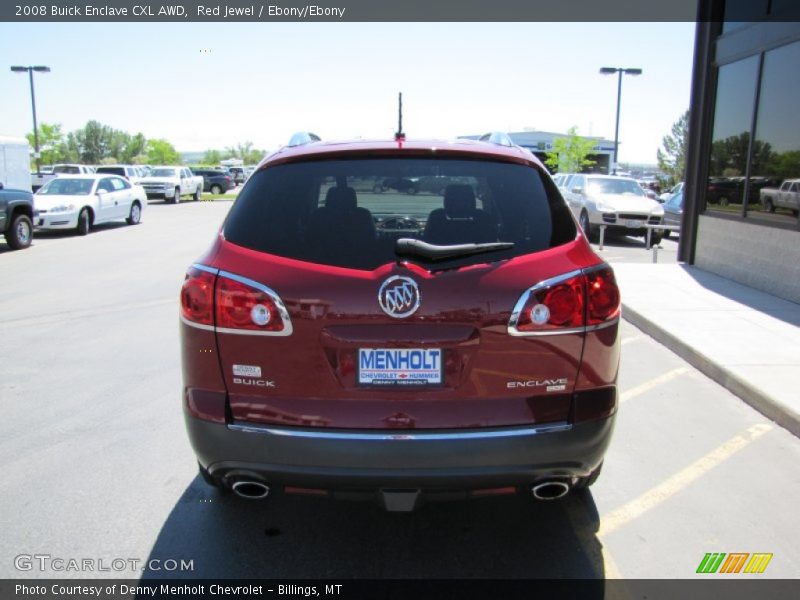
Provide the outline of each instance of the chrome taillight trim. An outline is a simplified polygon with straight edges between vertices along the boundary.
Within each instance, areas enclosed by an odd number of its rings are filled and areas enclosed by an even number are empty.
[[[533,436],[542,434],[569,431],[573,426],[565,421],[534,426],[487,430],[483,431],[470,430],[462,431],[418,431],[412,430],[404,431],[396,430],[388,431],[382,430],[372,431],[331,431],[281,427],[268,425],[233,423],[227,425],[228,430],[258,434],[297,438],[343,440],[381,441],[447,441],[473,439],[489,439]]]
[[[612,326],[619,322],[621,315],[602,323],[572,328],[549,330],[524,332],[517,329],[517,325],[522,311],[532,294],[548,288],[580,275],[586,276],[594,271],[610,267],[606,262],[584,269],[578,269],[542,281],[527,289],[520,297],[515,305],[507,325],[507,333],[514,337],[538,337],[587,333]]]
[[[518,331],[517,326],[521,314],[531,295],[543,289],[546,289],[582,274],[583,272],[580,268],[576,270],[544,280],[527,289],[520,297],[514,307],[507,326],[507,331],[509,335],[516,337],[526,337],[539,336],[560,335],[582,333],[585,331],[585,327],[542,331],[526,332]]]
[[[221,333],[240,335],[284,337],[292,334],[293,328],[290,316],[283,302],[276,292],[267,286],[254,280],[226,271],[200,264],[193,264],[191,268],[206,272],[242,283],[258,290],[268,295],[275,304],[284,325],[284,329],[280,331],[265,331],[243,330],[219,327],[196,323],[188,320],[181,314],[180,319],[185,324],[199,329]],[[216,305],[213,310],[216,314]]]

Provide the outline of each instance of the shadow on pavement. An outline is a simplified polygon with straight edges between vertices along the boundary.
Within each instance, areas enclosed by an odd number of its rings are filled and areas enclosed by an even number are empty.
[[[757,311],[762,312],[782,321],[795,326],[800,326],[800,306],[792,302],[767,293],[701,269],[697,267],[682,264],[681,268],[702,287],[714,293],[744,305]]]
[[[192,482],[175,505],[160,532],[148,559],[194,560],[194,571],[185,573],[146,571],[145,578],[395,578],[572,578],[601,579],[605,576],[601,547],[595,535],[600,523],[597,511],[590,492],[575,492],[556,502],[537,502],[523,496],[428,504],[413,513],[386,513],[376,504],[279,495],[261,501],[247,500],[210,488],[198,477]]]

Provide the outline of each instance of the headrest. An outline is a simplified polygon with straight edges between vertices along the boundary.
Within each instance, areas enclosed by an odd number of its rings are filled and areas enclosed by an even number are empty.
[[[444,208],[445,212],[448,217],[454,217],[469,216],[476,208],[476,200],[472,186],[464,184],[450,184],[445,188],[444,203]]]
[[[340,187],[336,186],[329,189],[326,196],[325,206],[341,212],[353,210],[357,207],[357,199],[355,190],[350,187]]]

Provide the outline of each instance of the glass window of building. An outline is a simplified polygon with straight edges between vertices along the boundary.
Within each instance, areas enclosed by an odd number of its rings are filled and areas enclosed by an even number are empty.
[[[768,223],[789,222],[793,224],[797,221],[800,195],[792,191],[793,180],[800,180],[800,86],[800,42],[796,42],[765,53],[762,70],[761,85],[751,168],[751,189],[758,189],[758,195],[752,195],[748,204],[748,216]]]
[[[709,178],[705,196],[705,207],[708,212],[720,212],[737,215],[741,214],[744,197],[746,168],[750,141],[750,132],[754,108],[757,74],[759,62],[759,56],[754,56],[719,67],[713,127],[712,142],[708,172]]]

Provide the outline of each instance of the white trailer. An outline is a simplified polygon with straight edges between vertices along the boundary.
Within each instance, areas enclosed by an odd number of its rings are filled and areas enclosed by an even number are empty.
[[[15,138],[0,136],[0,181],[5,189],[19,189],[31,192],[30,154],[31,150],[27,140],[20,138]]]

